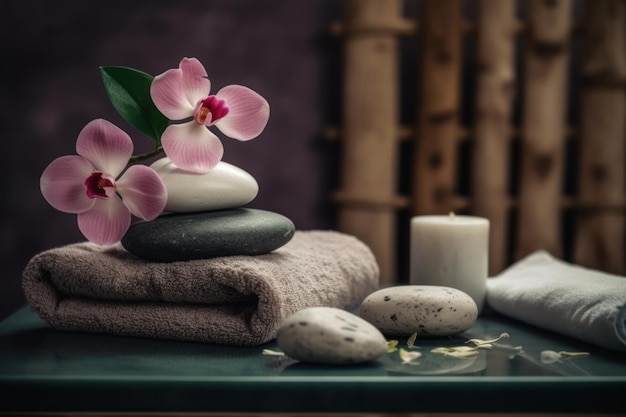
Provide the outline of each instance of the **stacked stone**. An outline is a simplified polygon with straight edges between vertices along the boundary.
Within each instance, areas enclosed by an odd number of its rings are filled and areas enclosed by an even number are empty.
[[[152,221],[140,221],[132,224],[122,241],[122,245],[132,254],[153,261],[168,262],[238,255],[258,255],[271,252],[289,242],[295,233],[295,226],[291,220],[280,214],[268,211],[241,207],[251,202],[257,195],[259,188],[255,178],[240,168],[225,162],[219,162],[213,170],[204,174],[189,173],[178,168],[167,158],[162,158],[150,166],[162,177],[168,191],[168,198],[164,214]]]

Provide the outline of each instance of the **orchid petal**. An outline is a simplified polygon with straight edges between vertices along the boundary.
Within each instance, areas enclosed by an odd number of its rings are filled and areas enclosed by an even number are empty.
[[[95,169],[88,160],[80,156],[74,155],[59,157],[51,162],[41,175],[40,182],[40,188],[43,196],[51,206],[60,211],[68,213],[81,213],[91,208],[94,204],[94,200],[88,197],[85,190],[84,182]]]
[[[115,196],[107,199],[97,199],[91,209],[85,212],[78,214],[77,219],[79,228],[83,235],[90,241],[99,245],[108,245],[118,242],[124,235],[130,226],[131,216],[129,211],[119,197]]]
[[[238,85],[228,85],[217,92],[216,97],[225,101],[228,108],[228,114],[216,123],[216,126],[226,135],[237,140],[246,141],[257,137],[264,129],[269,119],[270,109],[268,102],[262,96],[250,89],[246,87]]]
[[[221,160],[224,150],[220,139],[203,126],[192,121],[187,123],[171,125],[167,127],[163,134],[161,139],[163,148],[166,154],[177,167],[183,170],[198,173],[204,173],[208,172]]]
[[[129,135],[113,124],[103,119],[96,119],[87,124],[79,134],[76,145],[77,153],[87,159],[96,169],[115,177],[119,175],[128,163],[133,151],[133,143]]]
[[[117,190],[121,197],[123,202],[132,214],[144,220],[152,220],[162,213],[167,201],[167,189],[161,177],[152,169],[144,165],[134,165],[129,168],[117,182]]]
[[[208,96],[210,91],[211,85],[206,72],[202,64],[195,58],[183,58],[180,63],[178,69],[170,69],[155,77],[151,85],[150,91],[151,97],[155,105],[165,116],[171,120],[181,120],[193,115],[194,110],[198,101]]]

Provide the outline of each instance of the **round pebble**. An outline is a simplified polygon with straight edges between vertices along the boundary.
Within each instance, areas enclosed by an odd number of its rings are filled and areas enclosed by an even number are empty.
[[[153,261],[170,262],[238,255],[258,255],[268,253],[288,243],[295,233],[295,226],[291,220],[280,214],[263,210],[242,208],[199,213],[171,214],[161,216],[151,221],[139,221],[131,225],[121,242],[125,249],[136,256]]]
[[[239,167],[221,161],[208,173],[201,174],[184,171],[174,165],[167,156],[154,162],[151,166],[163,180],[168,192],[168,196],[164,211],[180,213],[208,211],[240,207],[250,202],[257,196],[259,189],[258,184],[254,177]]]
[[[311,307],[299,311],[287,318],[282,324],[279,330],[277,339],[278,345],[288,356],[303,362],[330,364],[355,364],[373,361],[386,353],[387,349],[386,339],[378,329],[359,317],[344,310],[328,307]]]
[[[363,302],[360,309],[360,317],[376,326],[385,335],[407,336],[416,333],[421,337],[437,337],[454,335],[469,329],[476,321],[478,314],[477,305],[470,296],[459,290],[450,287],[419,285],[405,285],[381,289],[369,295]]]

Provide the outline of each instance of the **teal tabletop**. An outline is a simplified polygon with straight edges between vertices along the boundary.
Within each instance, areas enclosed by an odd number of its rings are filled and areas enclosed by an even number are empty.
[[[229,412],[416,412],[483,412],[609,413],[626,414],[626,355],[601,349],[589,344],[553,334],[500,316],[485,314],[467,332],[451,338],[416,340],[417,347],[409,349],[406,338],[398,338],[397,348],[422,352],[420,360],[404,363],[397,351],[388,353],[376,362],[358,366],[324,366],[301,363],[284,356],[263,355],[263,349],[279,350],[275,343],[254,347],[238,347],[82,333],[63,332],[52,329],[27,306],[0,323],[0,413],[52,411],[83,411],[106,412],[124,411]],[[478,355],[468,358],[450,356],[432,352],[432,348],[465,345],[470,338],[491,339],[505,332],[510,336],[494,343],[492,349],[480,349]],[[544,363],[539,355],[546,350],[590,353],[586,356]]]

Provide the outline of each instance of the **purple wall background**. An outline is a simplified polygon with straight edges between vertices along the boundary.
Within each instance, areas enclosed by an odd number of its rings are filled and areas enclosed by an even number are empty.
[[[81,2],[76,0],[32,1],[9,0],[4,2],[0,23],[0,41],[3,58],[2,89],[0,108],[3,132],[4,161],[0,164],[2,183],[1,250],[3,273],[0,279],[0,319],[24,304],[21,286],[21,272],[32,255],[49,248],[83,240],[75,224],[75,216],[58,212],[48,205],[39,193],[39,175],[55,157],[73,153],[76,137],[84,125],[95,118],[104,118],[118,125],[135,139],[136,152],[149,150],[152,143],[126,123],[113,109],[103,89],[98,69],[102,65],[120,65],[133,67],[154,75],[176,66],[183,56],[195,56],[203,62],[211,79],[214,91],[228,84],[243,84],[262,94],[271,104],[271,117],[265,132],[254,141],[241,143],[225,137],[225,160],[250,172],[259,182],[260,194],[250,206],[279,212],[291,218],[299,230],[334,228],[333,207],[327,199],[336,182],[336,147],[323,141],[322,133],[325,126],[336,122],[340,98],[338,53],[341,43],[328,35],[328,22],[341,15],[341,2],[334,0],[210,0],[175,2],[138,0],[132,1]]]

